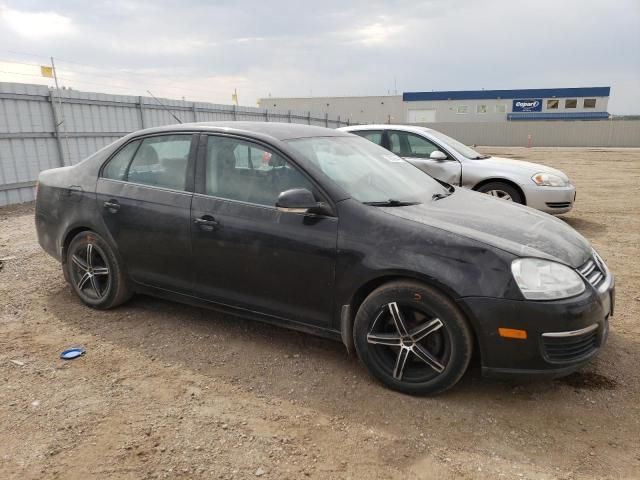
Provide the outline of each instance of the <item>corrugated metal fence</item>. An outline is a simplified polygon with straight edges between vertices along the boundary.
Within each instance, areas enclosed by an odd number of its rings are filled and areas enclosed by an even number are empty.
[[[64,90],[59,91],[50,90],[45,86],[0,82],[0,206],[34,200],[34,185],[40,170],[74,164],[106,145],[133,131],[145,128],[176,123],[175,119],[151,97],[125,96]],[[161,99],[163,105],[184,122],[233,120],[290,122],[322,126],[333,128],[348,125],[347,121],[312,112],[276,111],[255,108]]]
[[[559,121],[512,121],[495,123],[491,122],[447,122],[419,124],[442,132],[468,145],[502,146],[565,147],[640,147],[640,120],[597,120],[581,121],[571,120]]]

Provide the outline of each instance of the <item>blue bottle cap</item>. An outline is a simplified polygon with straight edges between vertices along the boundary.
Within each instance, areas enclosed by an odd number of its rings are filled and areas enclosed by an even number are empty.
[[[72,348],[64,351],[60,354],[60,358],[64,360],[69,360],[74,359],[83,355],[84,355],[85,351],[83,348]]]

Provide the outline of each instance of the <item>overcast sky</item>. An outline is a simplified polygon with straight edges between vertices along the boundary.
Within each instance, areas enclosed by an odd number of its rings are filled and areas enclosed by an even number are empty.
[[[37,0],[0,0],[0,81],[47,83],[37,68],[54,55],[62,84],[83,90],[143,96],[148,88],[157,96],[229,103],[236,87],[241,105],[255,106],[257,98],[269,96],[378,95],[404,91],[601,86],[612,86],[609,112],[617,114],[640,114],[640,0],[486,0],[292,1],[268,0],[164,0],[160,1]]]

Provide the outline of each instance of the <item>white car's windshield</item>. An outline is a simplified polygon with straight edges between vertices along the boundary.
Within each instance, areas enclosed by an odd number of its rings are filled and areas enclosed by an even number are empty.
[[[396,206],[430,201],[433,197],[447,194],[447,189],[428,175],[396,155],[362,138],[354,137],[314,137],[289,140],[288,144],[312,163],[353,198],[363,203]]]
[[[478,159],[489,158],[489,156],[482,154],[478,152],[458,141],[440,132],[433,130],[429,130],[429,134],[444,143],[458,152],[465,157],[471,159]]]

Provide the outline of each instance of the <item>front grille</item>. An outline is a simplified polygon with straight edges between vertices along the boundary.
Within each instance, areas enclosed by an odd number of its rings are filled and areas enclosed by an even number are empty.
[[[571,206],[571,202],[546,202],[546,205],[550,208],[566,208]]]
[[[578,273],[590,284],[597,289],[601,283],[605,280],[606,276],[606,271],[604,266],[596,256],[592,256],[585,264],[578,268]]]
[[[542,334],[542,342],[545,353],[549,361],[562,363],[575,361],[588,356],[598,348],[598,326],[595,324],[582,330],[571,332],[555,332]]]

